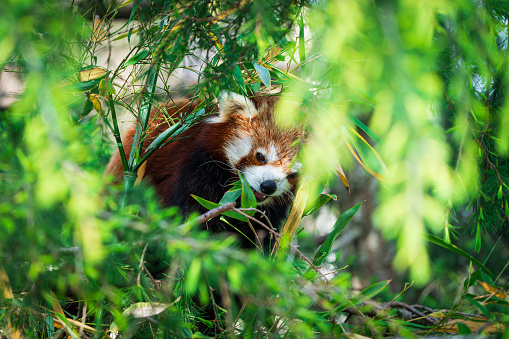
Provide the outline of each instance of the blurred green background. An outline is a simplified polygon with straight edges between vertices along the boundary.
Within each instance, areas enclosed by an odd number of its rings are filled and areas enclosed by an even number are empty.
[[[225,313],[221,335],[304,337],[336,336],[349,331],[373,337],[417,331],[418,327],[375,317],[364,326],[350,324],[344,313],[355,292],[373,286],[364,295],[389,302],[411,282],[415,284],[397,300],[430,308],[482,314],[506,336],[509,245],[509,107],[507,103],[509,3],[497,0],[475,1],[258,1],[103,1],[4,1],[0,15],[0,328],[6,336],[54,337],[61,327],[70,337],[81,335],[80,327],[68,319],[88,324],[92,338],[120,331],[125,336],[189,337],[206,322],[197,306],[210,300],[212,288],[222,296]],[[183,223],[175,209],[161,210],[150,187],[133,186],[134,181],[117,187],[102,173],[116,145],[113,135],[143,117],[155,104],[185,98],[213,100],[221,89],[248,95],[258,91],[282,92],[281,121],[306,122],[310,138],[302,155],[311,201],[323,192],[338,195],[312,215],[302,219],[293,242],[311,259],[344,211],[365,200],[362,206],[336,241],[322,268],[322,274],[333,272],[326,284],[294,250],[269,260],[256,252],[241,252],[230,239],[210,238],[195,227],[177,227]],[[473,295],[492,293],[480,281],[502,293],[495,304],[470,302]],[[127,310],[134,305],[156,318],[156,324]],[[165,272],[157,285],[146,271]],[[127,170],[136,175],[140,158],[131,161]],[[344,176],[333,175],[338,162],[345,169]],[[347,178],[351,194],[347,193],[340,177]],[[374,283],[392,279],[388,289]],[[154,303],[159,303],[166,311],[156,314]]]

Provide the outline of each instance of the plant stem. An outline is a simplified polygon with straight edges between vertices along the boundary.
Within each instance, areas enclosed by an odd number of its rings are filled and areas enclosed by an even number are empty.
[[[116,112],[114,107],[114,103],[112,99],[108,97],[108,102],[109,108],[111,112],[113,125],[113,129],[112,131],[115,138],[120,155],[124,172],[128,171],[128,166],[126,157],[119,130],[117,120]],[[110,128],[111,130],[111,126],[107,123],[106,116],[104,120],[105,120],[107,124]]]

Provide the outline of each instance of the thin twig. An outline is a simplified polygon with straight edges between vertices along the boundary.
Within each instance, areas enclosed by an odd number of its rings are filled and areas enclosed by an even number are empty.
[[[82,310],[82,318],[80,327],[79,332],[79,336],[82,337],[83,337],[84,331],[84,327],[86,319],[87,307],[86,301],[85,303]]]
[[[215,321],[218,327],[221,331],[225,331],[224,330],[221,326],[218,314],[217,313],[217,304],[216,304],[213,292],[214,292],[213,288],[210,286],[209,285],[210,298],[212,305],[215,318]]]
[[[230,211],[234,209],[236,204],[235,202],[231,202],[233,203],[228,203],[215,208],[201,215],[196,219],[194,221],[199,224],[204,223],[210,219],[215,217],[227,211]]]
[[[142,268],[145,272],[151,281],[151,282],[156,289],[158,288],[161,282],[160,280],[155,280],[152,275],[148,270],[144,264],[142,264]]]
[[[140,281],[141,272],[144,265],[143,264],[144,258],[148,244],[145,244],[145,246],[142,252],[142,253],[139,266],[139,270],[137,278],[137,285],[140,286],[141,286]]]
[[[392,308],[397,308],[397,307],[405,309],[424,319],[424,320],[428,322],[432,325],[436,325],[436,321],[422,312],[417,310],[417,309],[412,306],[406,304],[401,302],[395,301],[396,302],[392,302],[389,306]]]

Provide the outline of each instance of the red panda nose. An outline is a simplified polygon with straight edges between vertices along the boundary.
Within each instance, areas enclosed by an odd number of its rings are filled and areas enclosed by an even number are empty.
[[[276,190],[277,188],[277,184],[275,181],[271,180],[265,180],[260,184],[260,188],[261,192],[267,195],[273,194]]]

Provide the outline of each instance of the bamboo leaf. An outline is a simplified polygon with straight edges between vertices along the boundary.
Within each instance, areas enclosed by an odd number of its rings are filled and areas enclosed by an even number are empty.
[[[92,93],[91,93],[89,97],[91,104],[92,102],[93,107],[99,114],[103,115],[103,113],[101,103],[99,100],[99,95]]]
[[[209,210],[221,206],[217,203],[215,203],[202,198],[194,195],[190,195],[201,205]],[[236,212],[232,211],[226,211],[221,214],[241,221],[247,221],[246,217]]]
[[[260,65],[254,62],[252,63],[257,73],[264,84],[269,90],[271,86],[271,79],[269,70],[263,66]]]
[[[303,212],[303,216],[307,216],[312,214],[314,213],[324,205],[332,199],[333,200],[337,200],[337,196],[334,194],[320,194],[320,196],[312,202],[307,204],[306,204],[305,208]]]
[[[343,303],[334,310],[337,312],[339,312],[347,308],[358,304],[372,298],[383,291],[386,287],[392,280],[384,280],[371,285],[353,297],[349,300]]]
[[[356,141],[354,144],[355,147],[362,156],[366,159],[365,162],[369,162],[371,164],[370,168],[381,167],[382,171],[389,172],[382,158],[378,152],[366,141],[364,137],[359,134],[356,130],[349,126],[341,126],[347,135],[346,130],[347,129],[362,142],[359,145]],[[378,162],[373,163],[372,156],[374,156]]]
[[[458,334],[461,335],[471,335],[472,333],[472,332],[469,327],[462,322],[457,322],[456,324],[458,328]]]
[[[132,57],[126,62],[122,68],[125,68],[131,65],[137,64],[139,61],[145,58],[149,55],[150,51],[147,49],[143,49],[145,50],[142,50]]]
[[[445,241],[433,235],[429,234],[425,234],[425,239],[430,242],[440,246],[458,254],[459,254],[473,262],[485,272],[493,278],[493,273],[487,268],[479,261],[463,250],[456,246],[455,245],[446,243]]]
[[[267,52],[266,54],[260,62],[261,65],[265,65],[278,55],[281,51],[281,49],[278,45]]]
[[[0,291],[1,291],[4,298],[9,299],[13,299],[14,297],[10,284],[8,276],[3,267],[0,264]]]
[[[67,319],[64,315],[59,313],[55,313],[56,318],[53,319],[55,319],[62,325],[64,330],[71,338],[76,339],[80,339],[79,335],[75,331],[73,327],[69,324],[69,319]]]
[[[238,65],[236,65],[233,71],[233,76],[235,81],[241,90],[243,95],[247,95],[247,92],[244,80],[240,69]]]
[[[340,164],[337,162],[334,168],[337,176],[338,176],[344,185],[350,195],[350,190],[348,181]]]
[[[330,253],[334,242],[339,235],[342,231],[347,225],[359,209],[363,202],[362,202],[342,213],[334,225],[331,231],[327,237],[325,241],[316,253],[313,262],[314,266],[320,266],[324,260]]]
[[[96,67],[92,67],[86,68],[79,72],[79,76],[80,82],[82,82],[94,80],[100,78],[104,78],[104,75],[108,72],[105,68],[94,66]]]
[[[133,304],[126,309],[123,313],[124,316],[131,316],[135,318],[144,318],[162,313],[164,311],[170,306],[170,304],[153,302],[139,302],[134,304]]]
[[[98,86],[98,85],[103,78],[108,76],[110,72],[108,71],[100,77],[92,80],[82,81],[73,84],[67,87],[70,89],[77,92],[82,92],[90,90]]]
[[[201,260],[197,257],[195,258],[194,258],[187,272],[186,271],[185,288],[187,293],[192,294],[195,292],[198,286],[200,276],[201,268]]]
[[[490,294],[492,294],[496,297],[501,299],[505,299],[506,298],[506,294],[500,289],[496,287],[492,286],[485,282],[477,280],[477,281],[485,290],[487,292]]]
[[[146,148],[147,153],[150,149],[155,148],[159,148],[159,146],[171,136],[179,133],[175,133],[184,127],[180,125],[181,124],[176,123],[157,136],[157,138]]]
[[[283,235],[288,235],[288,239],[291,240],[302,218],[306,205],[308,194],[308,187],[306,183],[300,186],[296,194],[296,196],[287,220],[283,226],[281,233]]]
[[[476,300],[466,295],[465,294],[464,298],[469,301],[469,302],[483,313],[483,315],[484,315],[492,321],[496,320],[495,319],[493,315],[485,306],[481,304]]]
[[[221,200],[220,199],[219,205],[224,205],[222,204],[230,203],[234,202],[241,196],[242,190],[241,188],[232,187],[229,191],[226,192]]]
[[[367,126],[354,116],[350,114],[349,116],[352,121],[362,130],[377,143],[380,145],[383,145],[383,141]]]
[[[341,131],[341,128],[340,131],[342,137],[350,152],[361,166],[378,180],[384,182],[385,180],[382,174],[378,173],[375,172],[365,165],[363,161],[362,161],[354,150],[351,144],[345,135],[346,130]]]
[[[242,184],[241,203],[241,207],[244,208],[255,208],[257,205],[257,201],[252,189],[249,184],[243,177],[241,173],[239,171],[238,175]],[[254,215],[254,211],[248,211],[250,215]]]

